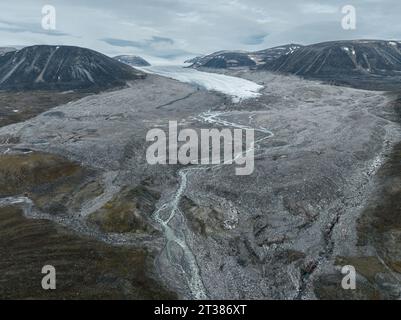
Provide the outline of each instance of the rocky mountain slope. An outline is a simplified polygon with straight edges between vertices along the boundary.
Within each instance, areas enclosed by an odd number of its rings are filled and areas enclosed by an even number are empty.
[[[191,67],[198,68],[202,67],[211,68],[220,68],[253,67],[263,65],[272,61],[284,55],[288,55],[301,47],[300,45],[294,44],[289,44],[282,46],[276,47],[254,52],[238,51],[220,51],[204,56],[199,57],[186,61],[188,63],[192,63]]]
[[[120,55],[113,58],[118,61],[135,67],[135,66],[142,67],[147,66],[151,66],[151,64],[149,62],[142,58],[138,56],[130,55]]]
[[[260,67],[261,69],[285,73],[289,73],[313,79],[325,80],[338,84],[344,84],[367,89],[385,89],[394,87],[399,89],[401,81],[401,42],[391,41],[369,40],[354,40],[350,41],[339,41],[320,43],[303,47],[287,55],[283,55],[271,63],[265,65]]]
[[[65,90],[95,88],[104,88],[124,85],[127,80],[139,79],[145,76],[143,73],[115,60],[95,51],[79,47],[65,46],[49,46],[41,45],[28,47],[14,52],[10,52],[0,56],[0,89],[12,90],[29,89],[58,89]]]

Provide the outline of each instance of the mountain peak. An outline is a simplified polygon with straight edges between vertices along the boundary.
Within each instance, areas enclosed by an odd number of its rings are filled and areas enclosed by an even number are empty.
[[[120,55],[115,57],[114,58],[114,59],[122,63],[123,63],[136,67],[134,66],[140,67],[151,66],[151,64],[147,61],[141,57],[133,55]]]
[[[353,85],[351,86],[369,89],[371,84],[378,88],[385,88],[397,79],[399,83],[401,76],[401,42],[397,41],[373,40],[340,40],[320,43],[302,47],[290,54],[281,57],[260,68],[272,71],[285,73],[289,73],[313,79],[323,80],[340,84]]]
[[[221,68],[219,69],[229,68],[246,67],[250,68],[262,65],[279,57],[293,52],[301,47],[301,45],[293,44],[285,45],[253,52],[251,52],[236,50],[231,51],[225,50],[216,52],[208,55],[197,57],[185,62],[192,63],[192,67],[197,68],[201,67],[214,68]]]
[[[70,46],[59,46],[37,45],[24,48],[20,50],[6,53],[0,57],[0,89],[59,89],[64,90],[94,88],[104,88],[123,85],[129,80],[141,78],[145,76],[143,73],[104,55],[98,52],[85,48]]]

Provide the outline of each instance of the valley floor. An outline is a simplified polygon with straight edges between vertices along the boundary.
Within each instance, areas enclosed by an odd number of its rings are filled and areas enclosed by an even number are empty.
[[[396,173],[399,153],[394,146],[401,141],[401,132],[393,98],[383,93],[329,86],[314,82],[262,72],[236,72],[239,76],[263,86],[258,97],[233,103],[231,97],[155,75],[132,82],[128,88],[86,97],[77,101],[51,109],[29,120],[0,128],[0,236],[10,241],[1,241],[0,281],[2,298],[43,298],[47,295],[37,290],[40,264],[51,264],[61,269],[60,288],[57,297],[71,298],[74,292],[79,292],[79,298],[102,298],[105,288],[113,288],[111,298],[157,298],[162,297],[232,299],[400,298],[400,227],[398,213],[399,178]],[[195,129],[241,125],[258,129],[257,138],[272,133],[267,139],[261,139],[256,148],[255,171],[251,176],[235,176],[233,165],[208,168],[163,165],[151,166],[146,163],[146,132],[155,127],[167,129],[169,120],[178,121],[180,128]],[[341,266],[353,264],[358,272],[357,291],[346,291],[341,288]],[[207,121],[209,112],[217,114],[213,121]],[[74,260],[79,268],[73,268]]]

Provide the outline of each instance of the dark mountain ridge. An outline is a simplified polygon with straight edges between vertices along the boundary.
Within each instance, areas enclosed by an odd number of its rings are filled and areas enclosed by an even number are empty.
[[[208,55],[197,57],[186,61],[186,63],[192,63],[191,67],[196,68],[202,68],[200,67],[222,69],[243,67],[252,68],[263,65],[280,57],[291,53],[300,48],[302,46],[295,43],[253,52],[241,51],[219,51]]]
[[[55,89],[60,90],[66,90],[96,88],[106,88],[125,85],[126,81],[135,79],[144,78],[145,74],[125,64],[119,62],[98,52],[84,48],[69,46],[55,46],[39,45],[24,48],[17,51],[6,53],[0,56],[0,89],[7,90],[51,90]]]
[[[10,52],[16,51],[18,49],[11,47],[0,47],[0,55],[3,55]]]
[[[269,63],[259,67],[259,69],[283,73],[295,74],[305,78],[322,80],[336,84],[345,85],[366,89],[386,90],[390,90],[394,88],[400,88],[401,80],[401,42],[395,41],[371,40],[350,40],[346,41],[336,41],[320,43],[302,47],[288,55],[284,55]]]

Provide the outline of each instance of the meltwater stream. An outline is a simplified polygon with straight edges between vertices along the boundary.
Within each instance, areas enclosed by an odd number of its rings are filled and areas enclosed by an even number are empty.
[[[188,243],[187,238],[188,227],[185,222],[185,219],[179,207],[181,200],[185,193],[187,187],[189,175],[209,168],[217,169],[225,164],[223,163],[215,165],[209,166],[197,166],[190,168],[184,168],[179,171],[179,184],[177,189],[170,201],[161,206],[153,215],[153,219],[162,227],[167,243],[165,250],[170,251],[170,245],[175,244],[181,248],[183,256],[182,258],[186,260],[187,270],[180,267],[181,271],[185,278],[190,291],[193,298],[198,299],[205,299],[209,297],[203,284],[199,268],[195,257]],[[231,112],[207,112],[200,114],[197,118],[198,121],[204,122],[212,124],[240,129],[252,129],[262,134],[262,137],[252,143],[249,149],[244,151],[242,155],[246,155],[252,151],[256,150],[261,142],[275,136],[272,132],[262,127],[254,128],[248,126],[227,121],[221,118],[231,114]],[[174,227],[170,226],[170,222],[177,216],[180,216],[182,222]],[[165,218],[163,215],[167,210],[167,215]]]
[[[181,248],[182,254],[182,259],[185,259],[186,270],[181,266],[177,266],[183,275],[193,298],[198,299],[207,299],[208,295],[203,283],[199,267],[194,254],[188,242],[188,228],[184,216],[179,207],[181,200],[185,193],[190,175],[208,168],[217,169],[225,164],[220,164],[211,166],[198,166],[182,169],[178,172],[179,178],[179,184],[176,191],[168,202],[163,204],[153,213],[153,219],[160,225],[164,232],[167,242],[165,249],[168,257],[173,254],[170,249],[172,245],[177,245]],[[174,79],[210,90],[221,92],[231,97],[234,103],[251,98],[256,98],[260,95],[259,91],[264,87],[245,79],[218,74],[198,71],[190,68],[185,68],[181,66],[152,66],[154,67],[139,68],[145,72],[156,74]],[[231,112],[206,112],[198,115],[195,119],[199,121],[220,126],[241,129],[252,129],[262,134],[261,138],[252,143],[248,150],[244,150],[243,156],[258,148],[258,144],[262,141],[271,138],[274,134],[270,131],[264,128],[253,128],[246,125],[230,122],[224,119],[224,116],[231,115]],[[177,217],[181,218],[180,223],[172,226],[170,222]]]

